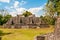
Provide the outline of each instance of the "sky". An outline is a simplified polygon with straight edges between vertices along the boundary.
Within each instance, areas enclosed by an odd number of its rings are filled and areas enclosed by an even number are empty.
[[[43,15],[44,14],[43,9],[46,4],[47,0],[0,0],[0,9],[6,9],[9,13],[10,14],[13,16],[15,16],[19,14],[21,14],[25,11],[27,11],[31,12],[31,13],[36,15],[37,16]]]

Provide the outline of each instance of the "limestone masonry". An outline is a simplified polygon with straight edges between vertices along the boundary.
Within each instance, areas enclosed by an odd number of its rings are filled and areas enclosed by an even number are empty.
[[[41,17],[35,17],[35,15],[31,15],[27,17],[25,17],[22,15],[18,15],[15,17],[13,17],[9,20],[8,21],[5,25],[4,23],[4,28],[35,28],[44,27],[48,27],[48,24],[41,19],[39,18]]]

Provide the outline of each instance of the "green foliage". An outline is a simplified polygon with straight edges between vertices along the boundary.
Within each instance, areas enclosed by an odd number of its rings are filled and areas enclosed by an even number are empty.
[[[26,17],[28,17],[30,15],[32,15],[32,13],[27,11],[22,14]]]
[[[43,16],[45,17],[41,16],[40,17],[41,19],[50,25],[54,25],[55,23],[55,21],[56,19],[49,16]]]
[[[51,17],[47,16],[43,17],[45,18],[45,20],[48,24],[53,25],[55,24],[55,19]]]
[[[6,15],[4,16],[0,14],[0,25],[2,25],[8,21],[12,16],[10,15]]]
[[[55,23],[56,18],[55,17],[57,16],[55,15],[60,16],[60,0],[48,0],[47,4],[46,5],[44,11],[45,9],[45,13],[46,12],[44,17],[41,16],[41,18],[49,24],[54,25]]]
[[[45,12],[46,14],[44,15],[49,15],[50,17],[54,17],[56,13],[55,9],[52,2],[50,2],[50,3],[46,5],[44,10],[47,12]]]
[[[10,15],[9,14],[7,10],[2,9],[1,11],[0,9],[1,14],[0,12],[0,25],[2,25],[8,21],[12,16]]]
[[[57,11],[57,16],[59,16],[60,14],[60,0],[48,0],[47,4],[48,2],[48,6],[50,2],[53,4],[53,8],[55,11],[56,13]]]
[[[40,16],[40,18],[43,18],[43,16]]]
[[[5,24],[12,16],[11,15],[7,15],[5,16],[4,16],[3,20]]]
[[[2,25],[2,19],[3,17],[0,13],[0,25]]]

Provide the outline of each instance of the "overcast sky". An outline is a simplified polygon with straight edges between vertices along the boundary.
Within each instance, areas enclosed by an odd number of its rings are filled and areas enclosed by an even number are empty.
[[[39,16],[43,14],[44,13],[42,9],[43,9],[47,1],[48,0],[0,0],[0,9],[7,9],[8,10],[10,14],[14,16],[18,14],[22,14],[24,10],[25,12],[25,10],[29,11],[37,16]]]

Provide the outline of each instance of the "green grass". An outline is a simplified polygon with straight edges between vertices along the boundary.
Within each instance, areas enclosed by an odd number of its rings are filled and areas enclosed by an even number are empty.
[[[49,33],[53,32],[54,29],[52,28],[42,28],[38,29],[0,29],[1,30],[5,33],[11,33],[11,34],[3,36],[2,39],[3,40],[34,40],[34,38],[38,35]]]

